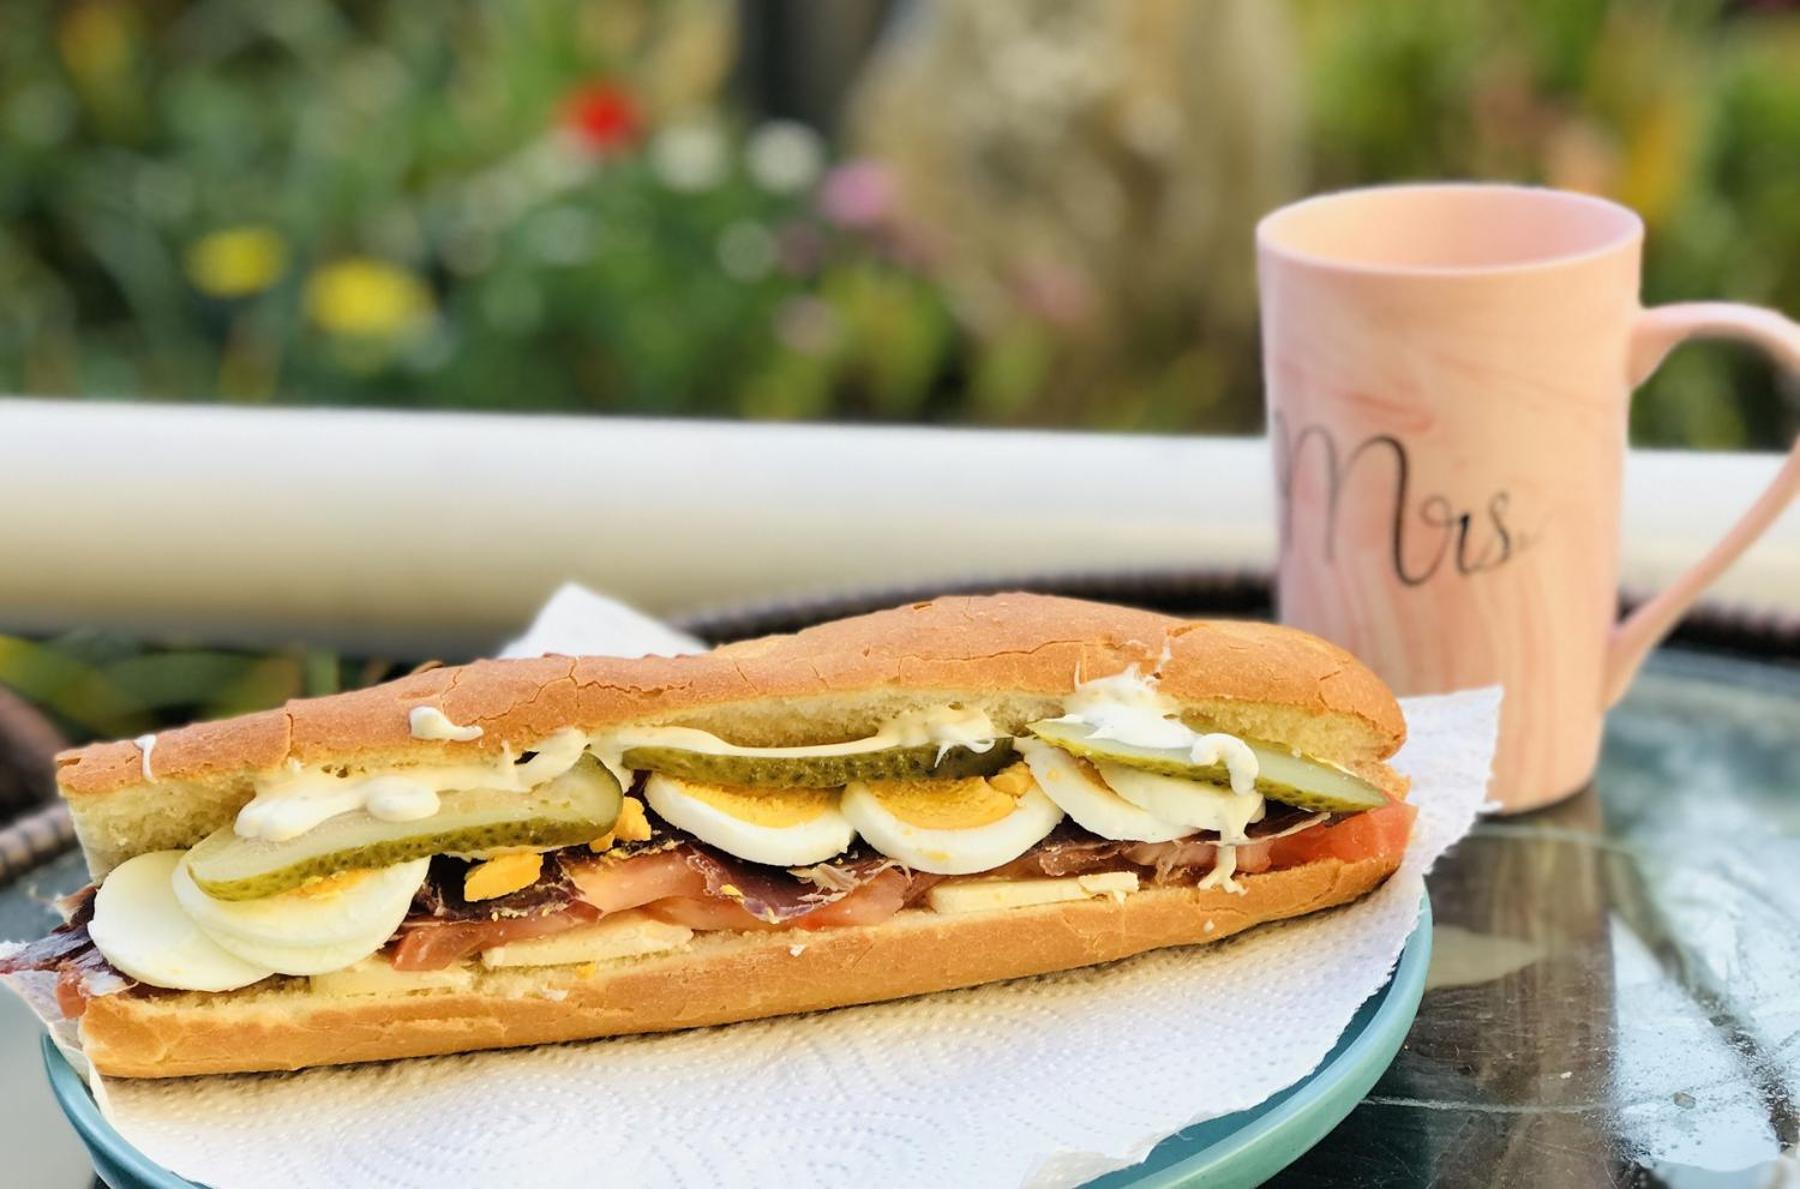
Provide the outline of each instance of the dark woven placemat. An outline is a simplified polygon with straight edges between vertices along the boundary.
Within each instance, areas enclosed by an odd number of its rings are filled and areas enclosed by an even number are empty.
[[[712,643],[795,630],[823,621],[944,594],[1022,589],[1114,602],[1181,615],[1268,618],[1272,611],[1270,575],[1247,569],[1076,573],[942,581],[902,587],[880,587],[746,604],[678,617],[674,624]],[[1704,604],[1689,615],[1673,634],[1675,641],[1783,665],[1800,664],[1800,617],[1724,604]],[[0,832],[0,885],[67,850],[75,841],[66,809],[59,803],[33,810]],[[1638,601],[1627,595],[1625,607]]]
[[[1117,603],[1175,614],[1202,614],[1231,617],[1267,617],[1272,609],[1269,575],[1251,570],[1161,571],[1145,570],[957,579],[899,586],[877,586],[741,604],[677,617],[673,625],[713,643],[798,630],[812,624],[948,594],[980,594],[1011,590],[1025,590]]]
[[[75,833],[67,808],[62,802],[58,801],[21,817],[0,832],[0,886],[5,884],[71,848],[75,843]]]

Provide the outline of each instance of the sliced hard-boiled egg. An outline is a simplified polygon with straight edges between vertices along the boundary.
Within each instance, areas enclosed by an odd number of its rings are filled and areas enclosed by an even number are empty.
[[[1226,841],[1243,839],[1247,824],[1261,820],[1264,815],[1264,798],[1256,792],[1237,793],[1224,786],[1177,778],[1109,762],[1098,762],[1094,766],[1106,784],[1122,798],[1158,819],[1199,830],[1215,830]]]
[[[176,865],[171,874],[172,893],[182,909],[218,946],[244,960],[288,975],[314,975],[340,970],[379,950],[393,935],[410,908],[414,896],[425,879],[430,860],[423,858],[384,867],[346,871],[272,896],[227,902],[210,897],[196,885],[185,861]]]
[[[173,893],[172,878],[185,852],[173,850],[138,854],[109,873],[95,896],[89,935],[106,960],[129,977],[152,986],[184,990],[218,992],[244,987],[276,973],[272,967],[243,959],[217,945],[183,909]]]
[[[1020,739],[1015,742],[1043,793],[1084,829],[1103,838],[1124,841],[1155,842],[1171,841],[1195,833],[1196,827],[1164,820],[1120,796],[1101,780],[1088,763],[1059,748],[1036,739]]]
[[[801,866],[822,862],[844,851],[855,838],[854,828],[839,807],[840,794],[834,789],[806,788],[778,789],[744,788],[693,781],[653,772],[644,785],[645,800],[660,817],[707,843],[745,861],[781,866]]]
[[[1062,818],[1062,810],[1040,789],[1021,764],[988,778],[853,783],[845,789],[842,809],[863,839],[877,851],[918,871],[937,874],[969,874],[998,868],[1019,856],[1051,832]]]

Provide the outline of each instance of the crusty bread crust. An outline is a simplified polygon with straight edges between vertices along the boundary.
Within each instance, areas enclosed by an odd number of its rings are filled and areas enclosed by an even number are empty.
[[[702,934],[684,949],[582,969],[561,967],[482,974],[474,989],[331,998],[315,994],[297,981],[280,990],[157,996],[113,995],[92,1000],[81,1020],[82,1047],[96,1067],[108,1076],[149,1078],[294,1069],[682,1029],[880,1001],[1104,963],[1158,948],[1214,942],[1256,925],[1341,905],[1363,896],[1391,875],[1400,860],[1397,854],[1350,863],[1331,859],[1243,878],[1244,894],[1192,888],[1152,888],[1125,897],[951,916],[911,909],[882,924],[829,930]]]
[[[1356,768],[1395,792],[1404,786],[1379,762],[1399,748],[1406,730],[1395,698],[1380,679],[1344,650],[1296,629],[1237,621],[1190,621],[1105,604],[1028,594],[944,598],[820,625],[796,634],[739,642],[696,656],[629,659],[555,656],[432,669],[361,691],[289,703],[280,709],[162,732],[156,739],[146,779],[143,750],[134,742],[105,743],[65,752],[57,758],[58,779],[95,877],[141,850],[187,846],[228,820],[251,795],[253,778],[290,763],[363,767],[454,762],[528,748],[565,727],[596,730],[630,723],[698,726],[745,745],[823,743],[865,735],[897,712],[955,701],[983,708],[1008,732],[1055,710],[1078,680],[1109,676],[1133,666],[1153,673],[1190,720],[1279,742]],[[434,706],[457,724],[481,726],[483,735],[470,742],[419,741],[410,735],[409,711]]]

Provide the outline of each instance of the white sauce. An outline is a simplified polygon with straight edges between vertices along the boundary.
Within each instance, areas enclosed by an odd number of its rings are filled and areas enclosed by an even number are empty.
[[[479,725],[458,725],[448,718],[443,711],[435,707],[422,705],[413,707],[409,713],[410,734],[415,738],[423,740],[458,741],[470,741],[482,736],[485,730]]]
[[[1241,739],[1225,733],[1200,734],[1179,720],[1177,703],[1157,691],[1153,679],[1140,676],[1135,667],[1115,676],[1081,683],[1064,704],[1065,715],[1056,721],[1086,725],[1095,739],[1107,739],[1138,747],[1187,751],[1191,762],[1200,765],[1225,764],[1232,790],[1241,795],[1252,793],[1259,768],[1254,752]]]
[[[531,760],[517,762],[509,747],[492,760],[453,765],[397,769],[343,775],[293,764],[286,772],[258,781],[254,799],[240,811],[234,827],[238,836],[280,842],[296,837],[333,816],[361,809],[382,820],[405,821],[425,819],[438,812],[440,792],[474,788],[524,792],[569,770],[587,749],[588,740],[582,732],[570,728],[535,746]]]
[[[1229,893],[1244,894],[1245,888],[1234,879],[1238,843],[1247,842],[1246,825],[1263,817],[1263,799],[1254,793],[1259,767],[1255,754],[1243,740],[1225,733],[1200,734],[1179,720],[1179,704],[1156,690],[1154,677],[1143,677],[1134,667],[1114,676],[1081,683],[1066,701],[1061,721],[1087,726],[1093,738],[1110,740],[1136,747],[1186,751],[1190,762],[1200,766],[1225,765],[1233,797],[1221,802],[1219,819],[1211,824],[1221,834],[1213,869],[1199,882],[1199,888],[1221,888]]]
[[[363,807],[375,818],[386,821],[406,821],[421,820],[435,815],[441,806],[438,790],[425,783],[399,775],[375,776],[365,782],[360,790],[363,800]]]
[[[1241,895],[1246,894],[1246,889],[1233,878],[1236,868],[1237,846],[1221,845],[1216,847],[1214,867],[1197,883],[1197,888],[1202,889],[1220,888],[1229,893]]]
[[[152,733],[137,737],[134,741],[141,753],[140,767],[144,781],[149,782],[154,780],[152,768],[152,754],[157,741],[156,735]]]

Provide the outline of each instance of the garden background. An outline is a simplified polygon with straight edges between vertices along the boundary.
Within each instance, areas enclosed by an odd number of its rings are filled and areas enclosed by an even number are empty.
[[[1636,207],[1648,221],[1647,302],[1721,296],[1800,312],[1800,10],[1793,3],[1710,0],[831,0],[440,0],[429,5],[382,0],[31,0],[8,7],[0,43],[0,391],[69,397],[1078,427],[1134,431],[1255,433],[1261,425],[1250,230],[1260,212],[1315,189],[1439,175],[1534,181],[1606,194]],[[0,677],[73,737],[128,735],[189,716],[232,713],[387,676],[393,668],[303,648],[252,656],[83,633],[48,642],[0,636]],[[1678,352],[1632,406],[1635,445],[1782,449],[1795,433],[1796,405],[1758,356],[1725,345]]]

